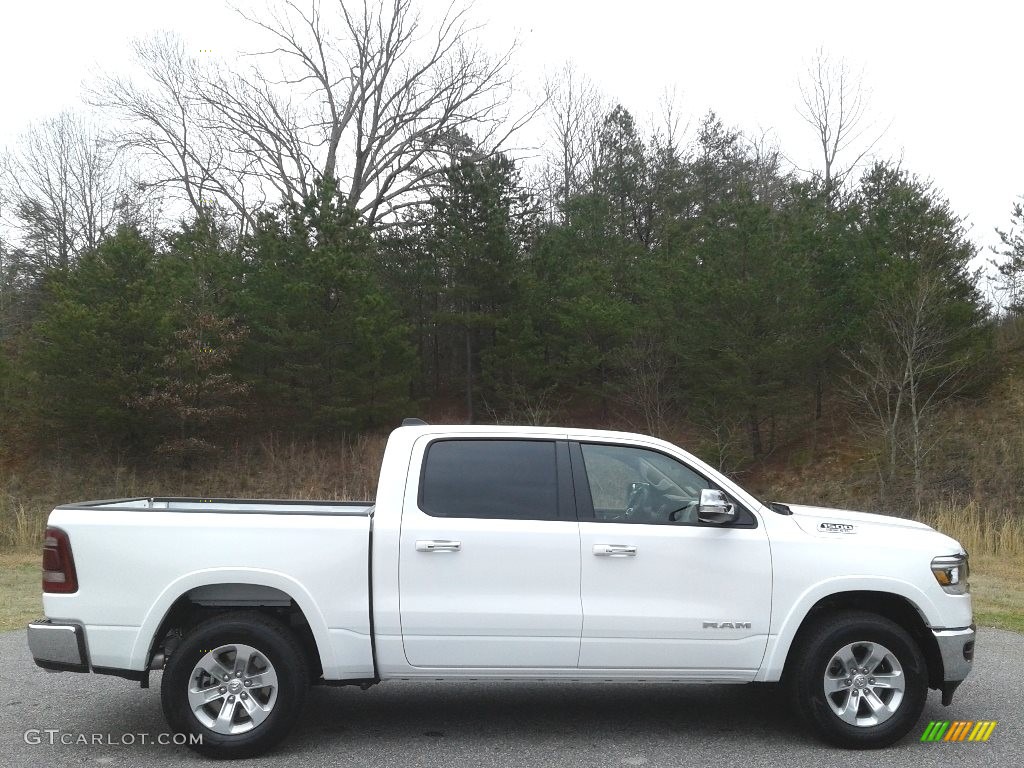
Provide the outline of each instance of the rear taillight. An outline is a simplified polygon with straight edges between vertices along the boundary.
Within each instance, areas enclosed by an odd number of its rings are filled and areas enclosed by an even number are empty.
[[[73,593],[77,591],[77,576],[72,555],[69,538],[65,532],[56,528],[47,528],[44,535],[42,566],[42,588],[44,593]]]

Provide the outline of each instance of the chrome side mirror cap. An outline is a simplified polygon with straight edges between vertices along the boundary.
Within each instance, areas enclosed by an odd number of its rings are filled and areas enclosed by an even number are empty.
[[[701,490],[697,519],[701,522],[718,525],[723,525],[736,521],[738,515],[734,505],[729,502],[723,491],[712,489]]]

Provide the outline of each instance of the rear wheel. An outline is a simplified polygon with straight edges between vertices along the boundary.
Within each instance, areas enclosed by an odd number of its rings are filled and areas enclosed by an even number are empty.
[[[218,616],[199,625],[183,639],[169,659],[162,681],[161,696],[166,719],[174,731],[201,737],[201,743],[188,742],[192,748],[208,756],[230,758],[249,757],[269,750],[286,736],[300,715],[308,686],[309,673],[307,661],[299,642],[288,628],[271,617],[255,612],[240,612]]]
[[[804,721],[826,740],[839,746],[864,749],[888,746],[904,736],[915,724],[923,709],[927,692],[927,669],[923,655],[911,636],[899,625],[881,616],[861,611],[848,611],[827,616],[803,638],[791,653],[791,669],[787,669],[787,683],[794,708]]]

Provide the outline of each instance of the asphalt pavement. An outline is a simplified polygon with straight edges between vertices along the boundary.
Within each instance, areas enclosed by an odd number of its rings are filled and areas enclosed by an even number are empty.
[[[311,691],[302,723],[275,753],[251,762],[277,767],[366,766],[545,766],[883,766],[1024,766],[1024,635],[985,628],[979,634],[974,671],[948,708],[941,707],[938,693],[932,691],[918,727],[897,745],[878,752],[858,753],[835,749],[819,742],[790,716],[777,691],[767,686],[594,683],[385,683],[368,690],[317,687]],[[154,743],[166,730],[159,703],[160,674],[153,674],[151,690],[119,678],[73,673],[51,674],[33,666],[22,631],[0,633],[0,766],[146,766],[215,764],[183,747]],[[987,743],[921,743],[918,739],[930,720],[998,720],[998,724]]]

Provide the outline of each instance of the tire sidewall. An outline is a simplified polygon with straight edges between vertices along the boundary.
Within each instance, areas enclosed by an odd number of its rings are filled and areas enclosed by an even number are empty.
[[[833,743],[843,747],[868,749],[888,746],[904,736],[917,721],[925,703],[928,677],[924,657],[908,633],[896,624],[880,617],[851,617],[846,621],[838,621],[826,631],[818,634],[805,648],[806,654],[795,682],[797,706],[820,734]],[[902,667],[906,685],[903,699],[897,711],[886,721],[874,726],[861,727],[844,722],[830,708],[823,689],[824,676],[828,665],[836,652],[848,644],[863,641],[880,643],[894,654]]]
[[[171,657],[164,671],[161,687],[161,698],[165,716],[172,729],[178,733],[201,736],[202,744],[189,744],[195,750],[212,757],[247,757],[268,750],[287,735],[300,713],[305,697],[309,672],[301,650],[289,630],[277,622],[260,616],[258,621],[242,616],[229,616],[212,619],[198,626],[182,640]],[[187,692],[195,666],[209,650],[226,644],[245,644],[257,649],[274,667],[278,680],[277,698],[272,711],[262,723],[246,733],[233,735],[216,733],[205,726],[195,717],[188,702]]]

